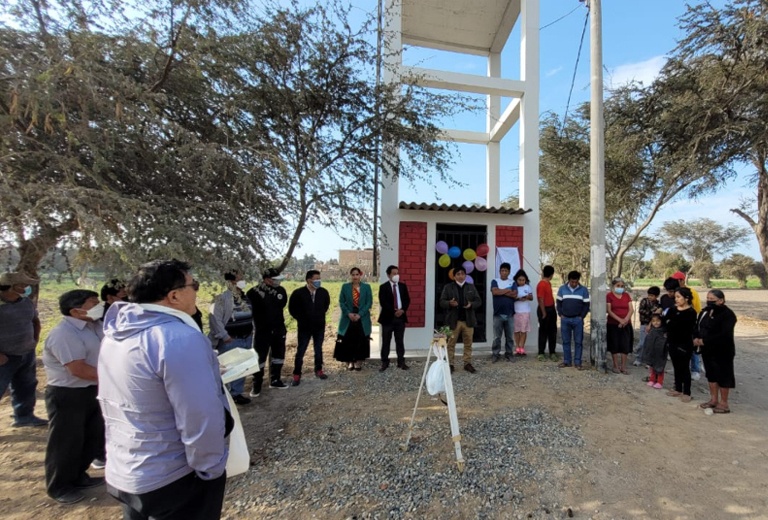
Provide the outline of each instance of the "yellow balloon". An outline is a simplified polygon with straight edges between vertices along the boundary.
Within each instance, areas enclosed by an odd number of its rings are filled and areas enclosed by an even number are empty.
[[[439,257],[438,262],[441,268],[442,267],[444,268],[449,266],[450,264],[450,256],[447,254],[443,254]]]
[[[477,256],[476,252],[472,249],[468,249],[470,248],[464,250],[463,255],[464,258],[469,261],[473,261]]]

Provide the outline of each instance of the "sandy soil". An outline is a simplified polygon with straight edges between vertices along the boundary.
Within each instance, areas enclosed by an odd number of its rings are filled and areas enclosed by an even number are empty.
[[[586,458],[591,461],[586,471],[560,475],[561,509],[553,512],[553,518],[567,517],[568,507],[576,518],[614,519],[760,519],[768,517],[768,395],[765,391],[768,365],[768,291],[727,291],[728,303],[738,315],[736,372],[738,385],[731,397],[732,414],[707,416],[697,406],[708,397],[704,380],[694,383],[694,401],[686,404],[646,387],[641,380],[645,372],[635,368],[630,376],[605,375],[594,372],[560,371],[562,384],[551,387],[551,364],[537,363],[531,356],[515,367],[527,371],[525,387],[515,389],[514,395],[489,391],[485,402],[458,413],[491,414],[510,408],[535,404],[544,408],[564,422],[578,426],[586,441]],[[0,404],[0,518],[9,520],[35,518],[39,520],[120,518],[119,507],[102,489],[88,490],[88,500],[73,506],[59,506],[46,497],[43,480],[45,429],[11,429],[10,404],[6,395]],[[283,392],[269,392],[269,397],[240,410],[253,454],[253,465],[257,468],[268,438],[277,434],[293,435],[294,429],[289,421],[291,405],[298,399],[310,400],[316,397],[310,384]],[[388,406],[377,406],[384,420],[408,422],[416,388],[403,390],[402,399],[389,400]],[[334,415],[358,414],[363,404],[340,400],[333,402]],[[466,508],[446,514],[435,511],[434,518],[472,518],[471,509]],[[240,518],[225,502],[225,517]],[[499,511],[499,518],[516,518],[514,511]],[[40,390],[37,412],[44,417],[44,407]],[[324,413],[320,410],[308,420],[324,421]],[[330,362],[328,371],[332,382],[337,364]],[[281,418],[271,423],[260,419],[265,416]],[[314,518],[325,518],[322,511],[315,511]],[[327,342],[327,360],[333,344]],[[471,464],[471,451],[464,453]],[[41,390],[45,375],[40,372]],[[375,373],[371,362],[369,378]],[[483,370],[493,370],[489,363]]]

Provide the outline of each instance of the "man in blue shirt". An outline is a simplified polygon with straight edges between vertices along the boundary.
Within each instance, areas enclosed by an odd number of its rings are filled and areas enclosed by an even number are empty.
[[[223,503],[228,452],[228,436],[234,424],[230,414],[220,375],[218,360],[210,342],[192,319],[199,284],[189,273],[190,265],[177,260],[146,263],[128,284],[129,303],[118,302],[111,306],[104,319],[104,339],[98,361],[99,398],[105,422],[107,452],[106,477],[108,492],[123,503],[123,518],[178,518],[198,520],[219,519]]]
[[[510,362],[514,361],[513,353],[514,343],[513,335],[514,331],[513,323],[514,303],[517,296],[517,290],[512,288],[515,282],[509,278],[511,267],[509,263],[503,262],[499,269],[500,277],[492,280],[491,285],[491,292],[493,296],[493,325],[494,337],[492,345],[492,362],[500,361],[501,339],[503,333],[505,337],[505,359]]]
[[[561,331],[564,355],[559,367],[567,367],[574,366],[578,369],[582,370],[583,329],[584,319],[590,310],[590,299],[588,289],[579,283],[581,275],[578,271],[570,271],[567,276],[568,281],[559,288],[556,299],[557,312],[561,319]],[[571,354],[571,341],[572,337],[574,345],[573,361]]]

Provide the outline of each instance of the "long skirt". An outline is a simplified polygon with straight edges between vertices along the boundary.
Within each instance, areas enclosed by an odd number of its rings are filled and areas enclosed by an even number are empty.
[[[617,324],[607,324],[607,351],[612,354],[628,354],[632,352],[633,333],[633,329],[630,324],[620,328]]]
[[[370,337],[365,335],[363,329],[361,321],[350,323],[344,336],[338,335],[334,351],[334,358],[339,361],[347,363],[357,361],[362,361],[370,357]]]

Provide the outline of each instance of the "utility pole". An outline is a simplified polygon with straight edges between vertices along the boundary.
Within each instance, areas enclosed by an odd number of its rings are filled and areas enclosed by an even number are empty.
[[[372,244],[373,249],[372,254],[372,274],[371,281],[374,282],[378,279],[378,265],[379,261],[378,254],[378,202],[381,154],[381,135],[376,136],[376,146],[374,170],[373,215]],[[377,46],[376,69],[376,83],[377,89],[381,83],[382,51],[382,35],[383,31],[382,22],[383,0],[377,0]],[[377,102],[376,110],[378,119],[379,106]]]
[[[606,293],[605,198],[604,147],[604,127],[602,53],[602,29],[601,0],[587,0],[590,11],[590,68],[591,72],[590,133],[590,243],[591,295],[591,360],[597,370],[607,371],[606,356],[606,326],[607,316]]]

